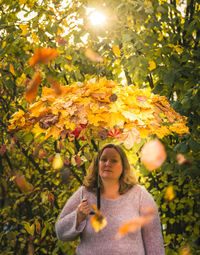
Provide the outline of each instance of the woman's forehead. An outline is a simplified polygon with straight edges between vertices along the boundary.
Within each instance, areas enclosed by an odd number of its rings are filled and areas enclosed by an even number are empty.
[[[120,155],[116,149],[114,148],[106,148],[102,151],[104,152],[100,155],[103,156],[107,156],[120,157]]]

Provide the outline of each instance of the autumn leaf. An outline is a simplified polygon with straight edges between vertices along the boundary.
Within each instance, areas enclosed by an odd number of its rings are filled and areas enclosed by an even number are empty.
[[[38,88],[41,82],[41,78],[40,73],[37,72],[29,83],[28,85],[25,93],[24,96],[29,103],[32,103],[34,100],[37,94]]]
[[[100,231],[104,228],[106,227],[107,223],[107,218],[103,217],[102,212],[97,209],[96,205],[92,204],[91,205],[95,213],[92,217],[91,215],[91,223],[95,231],[95,232],[99,232]]]
[[[17,173],[15,179],[16,186],[23,192],[26,193],[32,192],[33,190],[33,185],[27,181],[25,177],[19,173]]]
[[[184,165],[182,164],[191,165],[191,163],[188,159],[187,160],[183,154],[180,153],[176,155],[176,159],[179,165]]]
[[[121,53],[118,45],[114,45],[112,48],[112,49],[114,53],[117,57],[120,57]]]
[[[136,231],[147,224],[152,220],[154,216],[156,211],[155,208],[151,207],[147,207],[146,209],[145,207],[145,211],[144,215],[134,218],[129,221],[126,222],[119,228],[115,237],[117,238],[115,239],[119,239],[130,233],[132,233]]]
[[[51,60],[58,56],[59,55],[57,50],[53,48],[40,48],[35,51],[33,56],[31,57],[29,61],[31,66],[33,67],[34,66],[38,63],[41,63],[46,64]]]
[[[2,157],[6,151],[6,144],[3,144],[0,149],[0,153]]]
[[[174,196],[174,190],[172,185],[170,185],[167,189],[165,195],[165,200],[169,201],[174,199],[175,194]]]
[[[10,69],[9,69],[11,73],[15,76],[16,76],[16,74],[14,70],[14,68],[12,64],[10,64]]]
[[[141,161],[145,166],[147,169],[151,171],[156,169],[161,166],[164,162],[166,158],[166,154],[165,149],[163,145],[158,139],[154,139],[143,146],[140,154],[141,160]]]
[[[49,82],[50,83],[52,88],[54,91],[56,95],[61,95],[62,93],[62,88],[60,84],[51,77],[50,76],[47,78]]]
[[[149,69],[148,67],[149,71],[150,71],[154,70],[156,67],[156,63],[152,60],[150,60],[149,63]]]
[[[190,252],[190,248],[186,245],[181,249],[181,251],[180,255],[192,255]]]
[[[53,159],[52,165],[53,169],[58,170],[56,169],[61,169],[63,167],[64,163],[61,157],[60,153],[56,153],[56,154]]]
[[[103,58],[93,51],[93,50],[89,48],[87,49],[86,49],[85,53],[86,57],[87,57],[91,60],[95,62],[103,62]]]

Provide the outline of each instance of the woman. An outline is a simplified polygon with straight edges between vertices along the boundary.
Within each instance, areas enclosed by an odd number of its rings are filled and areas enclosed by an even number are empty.
[[[65,205],[56,223],[56,231],[58,239],[65,241],[75,240],[80,235],[81,241],[76,251],[78,255],[155,255],[165,255],[164,250],[160,222],[156,205],[151,195],[142,186],[138,185],[136,179],[132,173],[130,167],[127,157],[121,146],[112,144],[106,144],[100,149],[99,154],[94,159],[88,170],[87,176],[85,178],[83,186],[77,190]],[[118,228],[125,222],[141,215],[145,208],[153,206],[156,210],[156,214],[152,221],[138,230],[118,240],[115,238]],[[98,169],[98,165],[101,187],[101,211],[103,216],[107,218],[108,225],[98,233],[95,232],[90,222],[90,218],[91,204],[96,204],[96,196]]]

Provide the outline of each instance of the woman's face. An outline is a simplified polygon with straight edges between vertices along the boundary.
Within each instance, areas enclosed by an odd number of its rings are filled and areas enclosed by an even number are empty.
[[[99,165],[99,173],[102,180],[106,180],[106,179],[118,181],[123,171],[123,168],[121,158],[119,153],[113,148],[105,148],[100,158]]]

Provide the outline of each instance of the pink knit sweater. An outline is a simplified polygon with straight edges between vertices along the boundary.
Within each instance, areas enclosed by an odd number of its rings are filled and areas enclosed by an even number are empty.
[[[150,223],[135,232],[128,235],[118,240],[114,239],[118,228],[125,222],[139,216],[142,209],[149,206],[154,206],[157,210],[157,207],[151,195],[147,192],[145,188],[137,184],[130,190],[115,200],[107,199],[101,196],[101,210],[104,217],[107,217],[108,224],[104,229],[97,233],[94,230],[90,222],[90,216],[79,225],[77,229],[76,228],[77,207],[83,198],[88,198],[88,204],[96,204],[96,196],[92,193],[88,192],[85,187],[79,188],[67,202],[64,207],[55,225],[58,239],[65,241],[75,240],[80,235],[81,241],[76,251],[78,255],[165,255],[160,223],[158,212]]]

